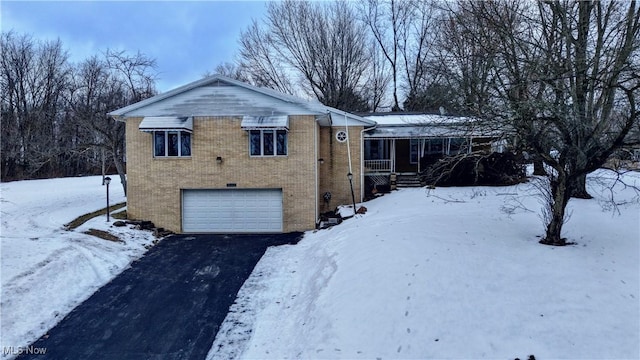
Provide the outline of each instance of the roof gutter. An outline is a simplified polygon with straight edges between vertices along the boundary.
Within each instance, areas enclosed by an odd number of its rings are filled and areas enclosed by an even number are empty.
[[[111,115],[111,113],[107,113],[107,115],[111,117],[113,120],[121,122],[126,122],[126,117],[121,115]]]

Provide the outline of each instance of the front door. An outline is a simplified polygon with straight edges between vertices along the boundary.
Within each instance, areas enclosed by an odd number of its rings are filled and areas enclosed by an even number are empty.
[[[395,142],[395,173],[418,173],[419,142],[418,140],[402,139],[397,139]]]

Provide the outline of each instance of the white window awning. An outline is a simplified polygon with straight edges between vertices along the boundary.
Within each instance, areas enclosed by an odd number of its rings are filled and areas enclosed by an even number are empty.
[[[144,132],[163,131],[184,131],[193,132],[193,117],[145,117],[142,121],[139,126],[139,130]]]
[[[244,130],[269,129],[289,130],[289,120],[288,116],[284,115],[285,116],[244,116],[241,123],[241,128]]]

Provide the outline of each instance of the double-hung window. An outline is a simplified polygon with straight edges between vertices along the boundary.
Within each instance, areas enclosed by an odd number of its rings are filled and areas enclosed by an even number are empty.
[[[288,153],[288,135],[286,130],[270,129],[262,129],[258,130],[249,130],[249,138],[250,156],[286,156]]]
[[[154,131],[154,157],[191,157],[191,133],[186,131],[172,130],[166,131]]]

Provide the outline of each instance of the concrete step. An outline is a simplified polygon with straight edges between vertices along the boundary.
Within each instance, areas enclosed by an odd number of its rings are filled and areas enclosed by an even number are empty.
[[[405,188],[416,187],[414,188],[422,187],[422,184],[418,183],[416,184],[397,184],[396,187],[399,188]]]
[[[396,186],[399,187],[421,187],[422,185],[420,179],[416,176],[397,176],[396,182]]]

